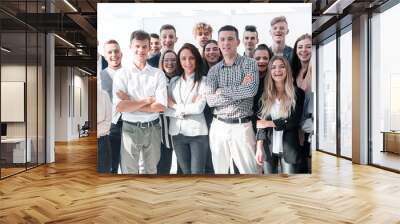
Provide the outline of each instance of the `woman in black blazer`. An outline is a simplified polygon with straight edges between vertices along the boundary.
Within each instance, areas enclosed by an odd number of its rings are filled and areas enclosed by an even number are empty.
[[[264,165],[264,173],[268,174],[273,173],[278,173],[279,169],[283,173],[290,174],[295,172],[295,165],[300,161],[300,147],[298,134],[300,121],[302,115],[304,102],[304,91],[298,88],[293,85],[293,79],[290,66],[287,60],[281,56],[274,56],[270,61],[268,67],[268,75],[264,85],[264,92],[261,98],[261,110],[259,114],[260,120],[257,121],[257,139],[256,160],[259,165]]]

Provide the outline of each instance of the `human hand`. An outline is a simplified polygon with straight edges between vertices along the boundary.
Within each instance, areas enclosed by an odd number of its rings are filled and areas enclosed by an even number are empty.
[[[246,85],[250,84],[253,80],[253,76],[251,74],[247,74],[242,81],[241,85],[242,83],[242,85]]]
[[[193,103],[194,103],[198,101],[202,98],[202,95],[195,95],[194,97],[193,95],[192,102]]]
[[[129,100],[129,95],[125,92],[121,90],[118,90],[116,93],[117,97],[122,100]]]
[[[155,102],[155,97],[154,96],[151,96],[144,98],[145,103],[147,104],[151,104]]]
[[[270,126],[270,121],[269,121],[262,119],[261,120],[257,120],[256,127],[260,129],[265,128],[271,127]]]
[[[116,111],[119,112],[129,112],[130,101],[128,100],[122,100],[117,104],[116,109]]]
[[[263,166],[265,159],[265,154],[263,149],[261,148],[259,148],[257,147],[255,159],[256,159],[256,163],[261,166]]]

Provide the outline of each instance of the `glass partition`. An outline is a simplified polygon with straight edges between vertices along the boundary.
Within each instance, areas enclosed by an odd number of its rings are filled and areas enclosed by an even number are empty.
[[[336,36],[333,36],[325,42],[319,45],[318,52],[318,103],[317,107],[318,113],[318,134],[317,132],[318,144],[317,149],[331,153],[336,154],[336,135],[337,131],[336,120],[336,96],[337,98],[336,83]]]

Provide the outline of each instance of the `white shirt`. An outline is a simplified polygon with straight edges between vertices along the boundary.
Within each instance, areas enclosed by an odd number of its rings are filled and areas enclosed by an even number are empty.
[[[116,105],[114,104],[113,103],[112,110],[113,108],[112,113],[112,120],[115,125],[116,123],[116,121],[117,123],[121,115],[121,113],[116,111]],[[121,66],[120,68],[116,70],[112,69],[109,67],[107,67],[106,70],[112,80],[114,80],[115,74],[116,76],[117,71],[121,69]]]
[[[276,154],[282,153],[283,151],[283,131],[276,131],[274,127],[273,129],[273,139],[272,144],[273,144],[272,148],[272,152]],[[271,116],[272,120],[275,120],[280,118],[280,110],[281,104],[279,100],[277,98],[271,108]]]
[[[131,99],[136,100],[140,100],[147,97],[154,96],[155,98],[155,102],[167,107],[167,84],[166,79],[164,73],[160,69],[152,67],[146,63],[145,67],[141,70],[134,65],[130,68],[122,68],[118,71],[114,77],[113,86],[113,102],[115,106],[121,101],[116,94],[119,90],[127,93]],[[136,111],[134,112],[122,112],[122,120],[132,122],[147,122],[155,120],[159,117],[159,112],[144,112]],[[113,123],[117,123],[117,120],[113,119]]]
[[[97,88],[97,138],[104,136],[109,134],[111,123],[111,110],[112,106],[108,93],[105,91],[100,87],[100,88]]]
[[[116,73],[120,68],[116,70],[112,69],[109,67],[106,68],[106,69],[108,73],[112,80],[114,80],[114,77]]]
[[[183,77],[176,77],[172,79],[168,89],[168,94],[173,98],[176,103],[173,108],[167,108],[165,114],[167,116],[171,116],[170,122],[169,133],[172,135],[176,135],[181,134],[187,136],[193,136],[206,135],[208,134],[208,130],[203,112],[206,104],[206,99],[204,95],[205,87],[206,77],[203,77],[199,85],[194,86],[194,73],[187,79],[189,80],[184,80]],[[194,102],[193,103],[193,98],[197,96],[203,96]]]

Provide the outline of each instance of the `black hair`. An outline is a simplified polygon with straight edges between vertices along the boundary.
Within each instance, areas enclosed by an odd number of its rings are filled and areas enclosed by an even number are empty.
[[[208,72],[210,68],[207,61],[206,62],[205,55],[205,49],[208,44],[213,43],[217,45],[218,46],[218,42],[215,40],[214,40],[210,39],[212,40],[208,40],[205,45],[204,45],[202,50],[203,54],[204,71],[205,73],[209,73]],[[218,62],[219,62],[224,59],[223,58],[221,50],[218,48],[218,49],[220,53],[220,57],[218,58]]]
[[[150,36],[152,38],[154,38],[159,39],[159,35],[155,33],[151,33]]]
[[[133,32],[132,33],[130,37],[130,42],[131,44],[134,39],[137,40],[148,40],[150,44],[150,35],[146,32],[142,30],[137,30]]]
[[[234,31],[235,33],[236,39],[239,39],[238,32],[237,28],[231,25],[226,25],[222,27],[221,27],[218,32],[218,34],[223,31]]]
[[[297,82],[296,81],[298,76],[301,69],[301,62],[298,56],[296,51],[299,40],[300,41],[308,38],[312,40],[312,39],[311,35],[307,34],[303,34],[296,40],[292,53],[292,61],[291,65],[292,69],[293,78],[295,85],[296,86],[297,86]],[[305,76],[307,71],[302,75]]]
[[[197,48],[193,45],[189,43],[185,43],[178,52],[177,70],[178,70],[180,76],[184,75],[184,71],[181,64],[180,59],[181,52],[185,49],[191,51],[191,52],[195,58],[195,65],[194,84],[195,84],[201,81],[202,77],[204,73],[204,67],[202,58]]]

